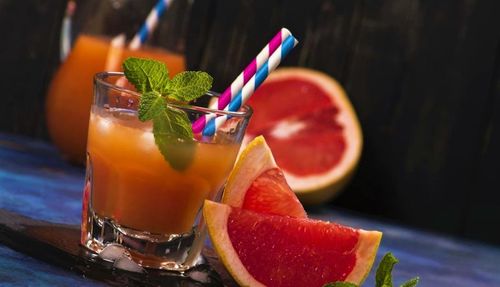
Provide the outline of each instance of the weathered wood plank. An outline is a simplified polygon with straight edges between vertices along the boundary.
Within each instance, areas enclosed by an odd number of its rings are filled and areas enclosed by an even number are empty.
[[[0,33],[2,37],[2,47],[0,51],[1,70],[0,75],[0,85],[2,89],[2,103],[0,107],[0,130],[5,131],[33,135],[40,137],[46,135],[44,111],[44,105],[45,91],[52,72],[58,60],[60,23],[63,15],[65,4],[64,0],[51,1],[46,0],[38,1],[0,1]]]
[[[205,248],[202,254],[209,259],[210,264],[201,264],[183,275],[177,273],[158,270],[148,270],[144,273],[137,273],[120,270],[113,267],[112,263],[103,260],[88,251],[79,244],[80,231],[78,226],[59,224],[36,220],[0,209],[0,243],[31,256],[88,278],[104,282],[112,286],[232,286],[236,285],[228,274],[224,273],[226,281],[224,283],[219,275],[213,268],[217,268],[218,272],[226,272],[219,262],[213,250]],[[191,272],[199,274],[190,276]]]
[[[464,221],[464,232],[468,237],[497,243],[500,242],[500,233],[496,229],[490,227],[500,226],[500,218],[498,208],[500,205],[499,181],[500,175],[500,169],[499,165],[500,159],[500,70],[500,41],[497,45],[497,55],[495,61],[495,69],[490,86],[488,104],[484,107],[482,115],[484,132],[481,136],[480,159],[480,166],[476,169],[477,175],[477,179],[468,191],[467,203],[463,219]]]
[[[473,233],[463,233],[465,210],[475,186],[483,137],[486,132],[484,125],[484,112],[490,104],[489,87],[495,63],[496,49],[499,37],[492,28],[500,26],[496,12],[500,9],[485,1],[439,2],[409,1],[379,3],[372,1],[366,3],[359,38],[350,72],[345,84],[358,111],[365,133],[365,150],[359,173],[350,189],[336,202],[341,205],[361,209],[427,228],[475,237]]]
[[[492,218],[500,218],[500,210],[491,207],[500,205],[497,190],[500,124],[497,113],[500,90],[497,86],[499,76],[500,2],[484,0],[436,1],[414,0],[389,1],[337,0],[287,1],[282,0],[208,0],[195,2],[190,24],[190,36],[186,45],[189,69],[205,69],[216,77],[214,89],[221,92],[280,27],[290,27],[301,43],[282,64],[311,67],[326,72],[335,77],[344,85],[360,117],[365,137],[365,146],[358,173],[349,188],[332,204],[385,216],[419,226],[500,243],[500,233],[484,232],[484,228],[499,223]],[[0,28],[6,44],[0,53],[1,72],[0,85],[4,88],[3,103],[0,108],[0,130],[46,138],[43,110],[45,90],[51,73],[57,62],[58,34],[65,1],[3,1],[0,5]],[[137,14],[113,19],[132,22],[129,34],[136,30],[147,10],[137,6]],[[95,2],[100,5],[111,5],[109,1]],[[134,0],[126,5],[139,5]],[[160,34],[153,40],[161,42]]]

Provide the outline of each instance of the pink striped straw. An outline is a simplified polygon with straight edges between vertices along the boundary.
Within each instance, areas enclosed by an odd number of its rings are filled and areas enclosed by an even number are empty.
[[[277,49],[287,37],[291,35],[290,31],[285,28],[281,28],[280,30],[270,41],[248,65],[236,78],[231,84],[219,97],[217,102],[209,106],[209,108],[222,110],[228,105],[239,92],[245,84],[247,84],[254,75]],[[193,132],[198,133],[202,132],[208,122],[216,116],[213,114],[207,114],[197,119],[192,125]]]
[[[261,67],[243,87],[240,92],[236,95],[226,107],[223,111],[237,111],[250,97],[255,91],[265,80],[270,73],[275,70],[280,63],[297,44],[299,42],[290,34],[282,43]],[[212,136],[218,128],[224,124],[230,117],[229,115],[223,115],[211,119],[205,126],[202,134],[205,136]]]

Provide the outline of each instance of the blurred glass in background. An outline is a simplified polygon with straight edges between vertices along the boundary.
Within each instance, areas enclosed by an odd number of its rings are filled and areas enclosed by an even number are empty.
[[[121,71],[121,62],[128,57],[152,58],[165,62],[170,72],[170,76],[185,70],[185,48],[186,34],[190,11],[193,1],[187,0],[164,1],[157,4],[155,0],[92,0],[88,1],[68,1],[68,6],[62,25],[60,50],[62,61],[49,86],[46,101],[46,118],[49,135],[66,159],[74,163],[84,164],[89,115],[92,96],[92,80],[95,73],[103,71]],[[158,25],[143,44],[137,42],[131,44],[134,37],[140,30],[147,16],[155,5],[163,5],[164,16],[158,17]]]

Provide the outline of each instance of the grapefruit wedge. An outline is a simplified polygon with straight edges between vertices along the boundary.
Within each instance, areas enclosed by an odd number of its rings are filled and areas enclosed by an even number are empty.
[[[290,186],[296,193],[303,203],[310,204],[315,204],[327,201],[336,195],[348,182],[356,167],[360,157],[362,145],[362,132],[355,112],[342,87],[331,77],[323,73],[309,69],[301,68],[281,68],[270,74],[268,78],[258,90],[253,94],[247,103],[253,108],[254,112],[247,130],[247,140],[259,135],[264,135],[276,159],[277,164],[281,167]]]
[[[222,202],[231,206],[252,210],[258,212],[279,215],[297,217],[307,217],[306,213],[302,205],[287,183],[282,171],[277,165],[270,149],[265,140],[262,136],[258,136],[250,142],[240,154],[237,162],[228,178],[223,195]]]
[[[236,281],[242,286],[273,286],[320,287],[327,283],[337,281],[346,281],[361,285],[371,268],[381,239],[381,232],[354,229],[333,223],[302,218],[297,218],[259,213],[206,200],[204,205],[203,213],[211,239],[220,259]]]

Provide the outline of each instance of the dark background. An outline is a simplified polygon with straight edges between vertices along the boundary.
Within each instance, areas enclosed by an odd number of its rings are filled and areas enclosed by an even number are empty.
[[[357,112],[363,128],[364,150],[357,174],[345,191],[331,203],[332,208],[342,207],[386,218],[414,226],[500,244],[500,165],[500,1],[474,0],[342,0],[279,1],[275,0],[197,0],[193,8],[187,50],[189,68],[208,70],[216,78],[215,89],[222,90],[281,26],[288,27],[301,42],[282,65],[311,67],[325,72],[338,79],[345,88]],[[2,40],[0,51],[0,85],[2,89],[2,102],[0,106],[0,131],[48,139],[44,119],[44,92],[57,65],[60,25],[66,3],[62,0],[0,0],[0,33]]]

